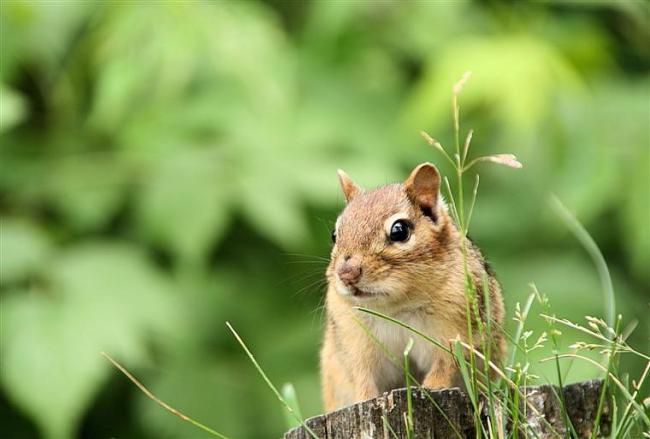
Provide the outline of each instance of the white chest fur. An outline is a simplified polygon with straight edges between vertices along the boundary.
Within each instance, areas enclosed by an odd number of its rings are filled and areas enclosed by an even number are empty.
[[[437,355],[440,355],[442,351],[433,344],[411,331],[396,324],[374,316],[369,323],[369,328],[373,335],[382,346],[380,359],[373,371],[375,381],[381,392],[395,387],[397,383],[401,383],[404,379],[403,362],[403,353],[411,338],[414,343],[409,355],[410,373],[420,379],[431,367]],[[398,313],[393,317],[432,338],[440,340],[441,334],[437,334],[435,317],[421,310]],[[383,354],[385,349],[390,355]]]

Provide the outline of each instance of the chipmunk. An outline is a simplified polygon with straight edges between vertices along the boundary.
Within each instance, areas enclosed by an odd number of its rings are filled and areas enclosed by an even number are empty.
[[[501,330],[504,312],[500,287],[478,248],[455,225],[439,192],[440,176],[435,166],[424,162],[416,167],[403,183],[389,185],[370,190],[362,190],[342,170],[337,171],[347,205],[338,218],[332,235],[333,247],[326,273],[328,288],[326,296],[326,326],[321,355],[321,374],[324,409],[328,411],[377,396],[392,389],[405,386],[401,359],[409,338],[413,338],[414,344],[409,354],[410,372],[424,387],[437,388],[456,386],[462,383],[458,368],[452,355],[404,328],[381,318],[361,312],[354,306],[370,308],[388,315],[415,328],[447,347],[456,337],[465,342],[469,342],[466,312],[466,285],[461,240],[465,239],[467,272],[473,283],[481,320],[485,322],[487,316],[482,288],[487,278],[491,323],[491,360],[498,364],[504,354],[505,343]],[[483,343],[472,311],[472,342],[479,351]],[[387,355],[384,349],[391,353],[397,364]]]

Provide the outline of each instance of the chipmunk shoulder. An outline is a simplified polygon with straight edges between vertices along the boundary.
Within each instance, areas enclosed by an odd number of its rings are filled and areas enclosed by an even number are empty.
[[[321,377],[324,406],[327,411],[377,396],[389,390],[403,386],[402,354],[410,337],[415,342],[409,357],[410,371],[424,386],[432,388],[448,387],[460,384],[460,375],[453,356],[443,348],[449,349],[450,341],[457,338],[466,343],[471,340],[477,350],[481,350],[487,340],[479,334],[477,320],[471,316],[471,334],[467,324],[466,273],[471,282],[480,320],[484,323],[490,315],[492,332],[490,339],[492,359],[497,364],[504,355],[504,345],[502,332],[503,306],[500,287],[477,246],[464,236],[453,221],[439,192],[440,176],[435,166],[428,162],[416,167],[403,183],[392,184],[369,190],[360,189],[343,171],[339,171],[339,179],[346,202],[332,233],[333,247],[327,271],[326,324],[321,356]],[[389,321],[359,311],[356,307],[373,309],[409,325],[436,341],[438,346]],[[484,285],[489,299],[484,300]]]

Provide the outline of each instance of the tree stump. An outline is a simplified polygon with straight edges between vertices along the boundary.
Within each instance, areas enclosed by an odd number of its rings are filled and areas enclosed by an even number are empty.
[[[307,419],[305,424],[321,439],[385,439],[406,438],[407,388],[394,390],[379,397],[349,406],[333,412]],[[476,429],[471,402],[467,395],[457,388],[434,390],[411,387],[413,423],[413,438],[476,438]],[[558,387],[549,385],[520,388],[526,399],[526,404],[520,404],[519,430],[521,437],[549,438],[566,437],[567,429]],[[567,415],[578,437],[585,438],[590,436],[594,425],[602,383],[599,379],[567,385],[562,389]],[[609,434],[611,422],[609,398],[605,398],[604,405],[599,423],[599,433],[605,435]],[[302,425],[286,432],[283,439],[308,439],[312,437]],[[481,422],[486,426],[488,411],[487,405],[484,399],[478,403],[481,410]],[[506,427],[510,431],[512,426],[510,421]],[[496,412],[503,412],[497,407]],[[502,415],[497,418],[505,419]]]

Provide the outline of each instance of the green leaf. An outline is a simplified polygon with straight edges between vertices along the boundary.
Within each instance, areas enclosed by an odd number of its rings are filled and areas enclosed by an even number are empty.
[[[153,335],[170,335],[175,325],[173,306],[165,280],[148,264],[142,255],[130,247],[104,244],[94,244],[73,248],[60,255],[48,271],[43,287],[11,294],[3,304],[3,366],[0,377],[10,399],[36,422],[45,437],[60,439],[72,437],[84,411],[111,370],[99,356],[99,352],[104,350],[130,363],[142,362],[146,355],[145,342]]]
[[[414,133],[435,123],[445,124],[449,119],[449,108],[451,97],[451,87],[466,70],[472,71],[472,79],[462,91],[462,108],[470,108],[485,104],[508,132],[521,134],[530,133],[549,108],[552,102],[550,98],[563,90],[580,87],[581,83],[576,72],[566,59],[544,40],[522,35],[516,37],[500,35],[487,37],[482,35],[459,39],[446,46],[444,50],[432,57],[420,82],[413,90],[402,122]]]
[[[100,345],[93,331],[93,323],[84,312],[59,301],[52,301],[43,295],[31,296],[25,292],[7,299],[3,305],[4,328],[3,357],[2,381],[10,398],[38,424],[45,437],[63,439],[73,437],[75,427],[94,393],[106,375],[97,353]]]
[[[42,73],[51,78],[66,64],[61,62],[62,58],[67,55],[70,43],[78,34],[79,27],[88,16],[95,6],[90,2],[43,2],[11,1],[3,3],[0,27],[2,34],[1,42],[3,61],[0,70],[5,81],[10,78],[21,62],[36,63],[40,68]]]
[[[298,197],[298,188],[284,178],[288,174],[280,173],[271,174],[267,171],[264,176],[251,172],[242,176],[242,205],[243,213],[253,226],[275,242],[288,248],[294,247],[305,240],[307,235],[307,224]]]
[[[174,3],[152,8],[145,4],[121,5],[108,5],[110,12],[100,24],[98,34],[104,38],[95,52],[95,62],[98,66],[98,77],[90,119],[93,127],[110,132],[129,123],[132,116],[147,108],[164,106],[167,111],[180,113],[184,111],[183,99],[190,97],[212,83],[228,82],[232,89],[240,89],[247,105],[273,110],[286,109],[287,94],[291,94],[290,82],[291,60],[287,55],[288,46],[265,9],[253,3],[223,2],[214,5]],[[215,106],[225,107],[223,101],[217,100]],[[274,75],[266,75],[266,69],[273,69]]]
[[[2,104],[2,109],[0,112],[0,133],[6,131],[22,121],[27,116],[27,104],[24,98],[18,93],[8,88],[2,84],[0,84],[0,101]]]
[[[50,184],[45,188],[50,201],[66,218],[73,227],[83,231],[94,230],[105,226],[114,216],[121,207],[124,197],[128,175],[126,166],[109,155],[99,153],[87,152],[54,161],[49,179]]]
[[[0,284],[5,284],[17,281],[23,280],[41,268],[51,252],[51,244],[47,235],[39,226],[27,220],[14,217],[4,217],[0,223],[0,254],[2,262],[0,266]]]
[[[140,194],[137,219],[145,235],[154,241],[168,248],[176,255],[182,258],[193,259],[201,257],[220,239],[228,224],[231,208],[229,177],[226,166],[221,157],[212,150],[191,150],[187,152],[172,152],[162,157],[156,164],[149,181]]]

